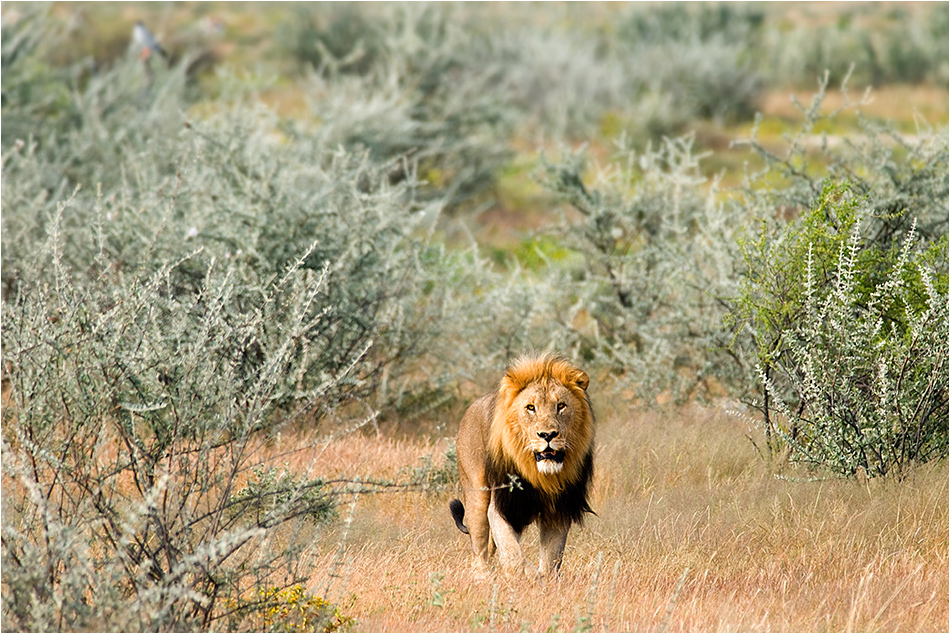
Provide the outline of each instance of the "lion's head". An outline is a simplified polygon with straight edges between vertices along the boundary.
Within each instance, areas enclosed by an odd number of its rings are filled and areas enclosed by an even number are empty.
[[[589,375],[562,357],[548,354],[521,358],[509,366],[500,383],[490,433],[489,452],[495,457],[510,460],[533,486],[550,495],[563,490],[566,484],[576,482],[581,476],[584,460],[592,447],[594,432],[593,414],[586,391],[589,384]]]

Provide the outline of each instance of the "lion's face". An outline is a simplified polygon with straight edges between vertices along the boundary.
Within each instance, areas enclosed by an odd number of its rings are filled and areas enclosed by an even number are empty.
[[[577,407],[576,400],[570,390],[560,383],[550,381],[548,385],[533,383],[520,392],[513,403],[513,408],[517,413],[524,449],[534,460],[538,471],[542,474],[554,475],[561,471],[569,448],[569,440],[577,430],[571,429],[577,418]]]
[[[491,454],[497,458],[506,457],[517,465],[518,471],[536,487],[548,493],[554,493],[580,478],[585,457],[589,453],[593,440],[593,416],[586,392],[589,382],[587,374],[563,358],[550,356],[520,360],[511,366],[499,385],[498,399],[490,436]]]

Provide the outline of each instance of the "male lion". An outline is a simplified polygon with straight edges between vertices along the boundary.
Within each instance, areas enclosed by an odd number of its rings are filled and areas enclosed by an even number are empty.
[[[593,513],[587,501],[593,470],[594,417],[586,391],[589,384],[589,375],[561,356],[546,354],[522,357],[509,366],[496,391],[477,399],[467,410],[461,422],[457,440],[458,464],[465,502],[452,500],[450,508],[458,528],[471,536],[476,575],[487,576],[492,541],[497,547],[502,566],[509,573],[522,573],[528,576],[546,575],[559,568],[571,523],[581,523],[584,513]],[[540,534],[540,564],[536,571],[522,554],[520,541],[524,528],[534,522],[538,522]]]

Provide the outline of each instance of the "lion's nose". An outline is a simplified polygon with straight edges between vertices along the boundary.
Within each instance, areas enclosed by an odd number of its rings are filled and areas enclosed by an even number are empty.
[[[549,442],[558,435],[558,431],[551,431],[549,432],[538,432],[538,436],[547,442]]]

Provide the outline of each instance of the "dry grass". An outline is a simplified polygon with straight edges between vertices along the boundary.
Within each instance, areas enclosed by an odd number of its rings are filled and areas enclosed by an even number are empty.
[[[500,573],[491,581],[476,583],[470,579],[468,541],[453,525],[446,504],[455,492],[370,495],[341,505],[342,521],[320,537],[310,555],[310,591],[327,595],[365,631],[573,630],[878,631],[946,631],[948,624],[948,480],[946,461],[924,467],[904,482],[794,481],[775,479],[744,435],[749,431],[739,418],[710,410],[694,409],[684,413],[612,413],[604,415],[599,432],[598,470],[593,501],[598,514],[571,533],[561,576],[542,583],[506,580]],[[319,472],[393,476],[425,455],[441,456],[446,442],[406,441],[361,436],[335,441],[321,450],[322,459],[305,462]],[[528,557],[537,557],[537,532],[529,528],[525,538]]]

